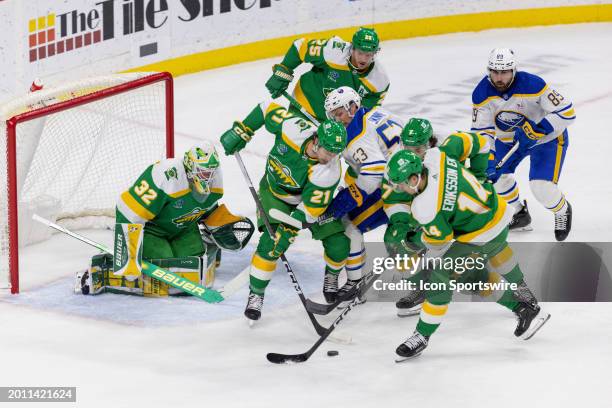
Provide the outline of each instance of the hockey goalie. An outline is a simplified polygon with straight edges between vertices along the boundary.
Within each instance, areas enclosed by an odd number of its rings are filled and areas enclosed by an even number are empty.
[[[103,253],[94,256],[87,271],[78,274],[75,291],[85,294],[98,294],[106,292],[156,297],[181,294],[181,290],[170,287],[161,281],[142,274],[141,264],[142,258],[192,282],[209,288],[214,284],[215,272],[221,261],[221,250],[238,251],[244,248],[254,232],[254,225],[248,218],[234,215],[220,201],[223,195],[223,187],[219,156],[212,143],[203,142],[187,150],[183,157],[163,160],[150,165],[119,198],[116,207],[116,217],[114,255]]]

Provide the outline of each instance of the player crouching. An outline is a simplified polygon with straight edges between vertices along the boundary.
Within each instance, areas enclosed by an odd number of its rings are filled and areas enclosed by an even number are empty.
[[[480,270],[486,272],[486,282],[501,281],[516,285],[516,290],[497,291],[493,295],[497,303],[511,310],[519,320],[514,332],[515,336],[528,340],[551,316],[542,310],[524,281],[523,274],[507,242],[508,226],[514,212],[489,183],[481,184],[472,173],[461,164],[438,148],[434,148],[427,151],[423,160],[411,151],[401,150],[393,155],[387,166],[389,181],[398,189],[414,197],[411,206],[412,215],[421,227],[421,241],[427,250],[425,255],[428,259],[444,257],[444,265],[448,259],[477,256],[487,259],[486,267]],[[396,353],[403,359],[417,356],[427,347],[430,336],[437,330],[452,298],[450,281],[452,274],[461,274],[461,271],[445,269],[441,264],[434,264],[428,280],[439,288],[427,291],[416,329],[413,335],[397,348]]]
[[[249,219],[231,214],[224,204],[218,204],[223,195],[223,183],[218,153],[210,142],[204,142],[187,150],[183,157],[163,160],[149,166],[136,180],[130,188],[121,194],[116,207],[115,256],[108,254],[100,254],[93,257],[88,271],[78,277],[77,288],[84,294],[98,294],[104,292],[123,293],[150,296],[164,296],[182,293],[178,290],[142,274],[138,259],[144,259],[201,286],[211,287],[220,258],[220,250],[240,250],[247,244],[255,228]]]

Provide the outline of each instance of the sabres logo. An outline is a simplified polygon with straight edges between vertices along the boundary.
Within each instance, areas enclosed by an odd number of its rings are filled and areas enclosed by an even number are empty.
[[[515,128],[519,127],[523,124],[526,119],[526,117],[520,113],[512,111],[502,111],[496,114],[495,121],[496,127],[502,131],[506,132],[510,132],[515,130]]]

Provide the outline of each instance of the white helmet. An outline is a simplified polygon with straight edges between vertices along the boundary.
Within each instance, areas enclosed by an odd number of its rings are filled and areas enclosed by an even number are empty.
[[[488,70],[498,70],[496,71],[512,70],[515,74],[516,70],[516,63],[514,53],[512,49],[506,48],[496,48],[491,51],[489,56],[488,63]]]
[[[330,92],[326,97],[324,104],[326,114],[329,119],[333,119],[331,112],[340,107],[344,107],[349,113],[351,104],[351,103],[355,103],[358,109],[360,108],[361,104],[361,98],[357,92],[353,89],[347,86],[342,86]]]

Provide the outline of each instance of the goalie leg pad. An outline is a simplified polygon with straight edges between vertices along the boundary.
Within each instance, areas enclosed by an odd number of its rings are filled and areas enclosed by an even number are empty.
[[[115,227],[114,257],[113,270],[115,275],[120,276],[125,276],[128,280],[133,281],[139,278],[142,274],[142,265],[143,237],[144,229],[142,224],[137,224],[117,223]]]
[[[170,272],[172,272],[194,283],[200,284],[204,284],[205,275],[203,271],[202,257],[192,256],[187,257],[183,257],[160,259],[151,259],[150,262]],[[172,295],[184,295],[184,292],[176,288],[171,287],[165,283],[155,279],[145,276],[144,279],[144,296],[150,296],[154,297]]]

